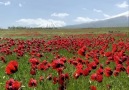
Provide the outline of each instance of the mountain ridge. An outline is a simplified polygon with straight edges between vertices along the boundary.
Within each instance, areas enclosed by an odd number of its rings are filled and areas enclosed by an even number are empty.
[[[116,15],[110,17],[105,19],[102,19],[90,22],[86,23],[79,24],[73,25],[69,25],[64,27],[67,28],[94,28],[109,27],[129,27],[129,11]]]

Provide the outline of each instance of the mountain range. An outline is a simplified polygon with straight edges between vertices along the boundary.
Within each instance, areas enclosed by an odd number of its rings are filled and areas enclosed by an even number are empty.
[[[85,23],[74,25],[65,26],[65,28],[94,28],[109,27],[129,27],[129,11],[122,13],[117,15],[111,16],[109,18],[97,20]]]

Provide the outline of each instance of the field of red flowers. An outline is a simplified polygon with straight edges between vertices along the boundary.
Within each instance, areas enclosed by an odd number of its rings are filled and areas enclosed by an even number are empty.
[[[24,39],[4,38],[0,38],[0,90],[129,90],[129,35],[120,33],[122,34],[83,34],[73,35],[59,36],[57,35],[50,38],[38,38]]]

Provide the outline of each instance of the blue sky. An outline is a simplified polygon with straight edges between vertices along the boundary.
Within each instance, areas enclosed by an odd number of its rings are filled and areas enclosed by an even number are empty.
[[[93,21],[96,20],[108,18],[115,15],[123,13],[129,11],[129,1],[127,0],[0,0],[0,27],[5,28],[6,28],[9,26],[25,26],[40,27],[59,26],[69,25],[76,24]]]

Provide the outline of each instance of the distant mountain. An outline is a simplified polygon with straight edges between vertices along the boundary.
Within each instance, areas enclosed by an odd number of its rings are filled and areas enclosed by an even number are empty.
[[[108,18],[101,20],[94,21],[86,23],[75,25],[70,25],[65,27],[68,28],[93,28],[108,27],[129,27],[129,11],[128,11],[124,13],[123,13],[113,16],[112,16],[109,18]]]

